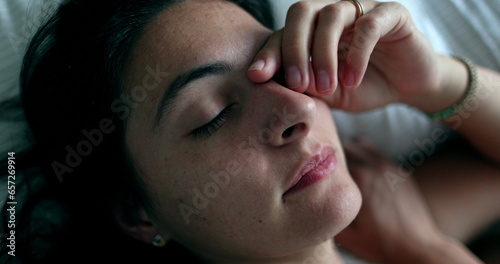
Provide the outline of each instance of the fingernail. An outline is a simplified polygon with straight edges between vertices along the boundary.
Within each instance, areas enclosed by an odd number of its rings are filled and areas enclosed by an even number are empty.
[[[249,68],[248,71],[257,70],[262,70],[265,66],[265,61],[263,60],[259,60],[255,61]]]
[[[347,69],[344,73],[344,79],[343,83],[345,88],[352,88],[355,84],[355,76],[353,72],[351,71],[347,71]]]
[[[289,68],[286,73],[286,77],[287,86],[292,89],[300,87],[302,83],[302,79],[301,74],[299,70],[296,66],[293,66]]]
[[[327,92],[331,89],[331,85],[330,78],[327,72],[323,71],[319,71],[317,75],[317,87],[318,91],[322,93]]]

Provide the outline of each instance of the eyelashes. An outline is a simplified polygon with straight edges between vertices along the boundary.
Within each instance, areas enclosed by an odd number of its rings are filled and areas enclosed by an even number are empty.
[[[210,121],[204,125],[195,129],[191,132],[192,137],[196,139],[204,139],[209,137],[214,134],[217,130],[223,126],[229,116],[230,113],[233,105],[228,105],[230,106],[225,107],[217,116]]]

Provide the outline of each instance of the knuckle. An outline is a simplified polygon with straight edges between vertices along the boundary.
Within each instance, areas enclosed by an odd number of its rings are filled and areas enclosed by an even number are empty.
[[[284,41],[282,46],[284,54],[288,52],[292,54],[300,54],[305,48],[303,44],[295,40],[291,40],[287,41]]]
[[[299,15],[308,14],[312,12],[314,8],[313,3],[312,3],[309,1],[300,1],[291,5],[288,11],[288,14],[291,15]]]
[[[367,36],[373,36],[380,32],[380,23],[377,17],[373,16],[365,16],[362,20],[360,19],[358,27],[359,33],[361,33]]]
[[[345,12],[345,11],[342,10],[342,6],[334,4],[330,5],[328,5],[323,8],[320,12],[320,16],[324,17],[333,18],[338,18],[342,17]]]
[[[402,9],[406,9],[403,5],[397,2],[393,1],[389,1],[389,2],[382,3],[381,5],[391,9],[399,10]]]
[[[385,2],[380,5],[385,8],[388,12],[395,13],[400,13],[405,15],[409,15],[410,14],[408,9],[402,4],[398,2],[392,1],[388,2]]]
[[[368,47],[380,34],[380,26],[379,21],[375,18],[370,16],[366,16],[363,20],[359,19],[359,23],[356,24],[354,37],[351,45],[355,47],[353,48],[362,49]]]

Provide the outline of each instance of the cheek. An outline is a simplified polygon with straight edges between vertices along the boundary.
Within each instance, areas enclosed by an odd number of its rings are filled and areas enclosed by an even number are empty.
[[[154,171],[150,171],[148,188],[154,193],[163,216],[171,221],[175,219],[176,225],[183,224],[192,224],[199,221],[210,221],[212,217],[219,215],[226,215],[235,214],[240,204],[247,204],[250,196],[255,190],[264,189],[265,183],[263,177],[257,177],[264,174],[266,165],[261,162],[255,162],[258,156],[256,146],[245,140],[238,149],[237,141],[226,143],[232,148],[214,149],[209,153],[193,155],[188,152],[182,155],[176,155],[167,161],[163,167],[153,175]]]
[[[246,156],[239,154],[237,148],[233,154],[220,156],[218,161],[213,164],[193,164],[183,179],[172,180],[173,185],[157,184],[151,187],[156,189],[158,196],[156,196],[158,217],[155,223],[161,229],[183,244],[188,245],[201,251],[217,251],[223,249],[235,249],[236,245],[246,245],[245,239],[249,239],[262,222],[267,222],[277,204],[274,198],[272,185],[265,178],[267,165],[262,162],[247,159],[248,155]],[[212,248],[203,241],[210,241],[218,248]],[[168,187],[168,191],[164,191],[162,187]],[[251,151],[251,145],[245,152]]]

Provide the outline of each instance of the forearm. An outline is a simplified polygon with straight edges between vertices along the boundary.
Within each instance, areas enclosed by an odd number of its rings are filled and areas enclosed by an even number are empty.
[[[459,114],[446,119],[445,122],[463,135],[475,147],[488,158],[500,165],[500,74],[485,68],[478,67],[478,89],[474,98]]]
[[[434,264],[450,263],[459,264],[471,264],[484,263],[475,256],[462,244],[453,240],[449,239],[445,239],[440,245],[430,248],[423,248],[427,251],[419,254],[415,256],[415,262],[411,263]],[[405,261],[399,263],[408,263],[408,259]]]
[[[471,100],[467,103],[455,114],[445,119],[444,122],[465,137],[477,150],[496,163],[500,165],[500,73],[481,67],[477,67],[478,79],[478,86]],[[467,85],[469,77],[465,65],[461,62],[445,56],[441,56],[441,70],[443,77],[442,87],[435,93],[420,100],[415,102],[415,106],[425,112],[434,112],[442,110],[452,105],[461,100],[466,92]]]
[[[487,162],[460,139],[448,142],[438,151],[421,165],[416,168],[413,175],[426,201],[438,227],[443,233],[465,243],[470,242],[492,224],[500,219],[500,208],[497,203],[500,199],[500,176],[500,169]]]
[[[408,263],[417,264],[440,264],[444,263],[465,264],[480,264],[484,262],[471,253],[470,250],[461,243],[447,236],[442,235],[426,243],[416,243],[409,249],[399,249],[396,254],[390,256],[384,261],[381,263],[390,264],[404,264]]]

